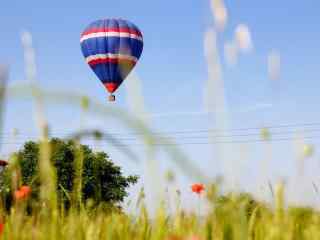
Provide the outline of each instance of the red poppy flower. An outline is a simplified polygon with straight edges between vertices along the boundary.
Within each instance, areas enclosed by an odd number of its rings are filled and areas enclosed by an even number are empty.
[[[31,192],[31,188],[28,186],[25,185],[20,187],[20,191],[22,191],[25,195],[29,195]]]
[[[0,221],[0,234],[2,234],[4,230],[4,223],[1,223]]]
[[[165,239],[167,240],[182,240],[182,238],[175,235],[171,235],[167,238]]]
[[[205,189],[204,185],[200,183],[196,183],[191,186],[192,192],[196,193],[197,194],[201,194]]]
[[[17,199],[18,200],[23,198],[24,197],[24,193],[19,190],[16,190],[14,194],[16,200]]]
[[[20,200],[28,198],[28,196],[29,196],[31,192],[31,188],[28,186],[21,186],[20,189],[16,190],[14,196],[15,194],[15,199],[18,200]]]
[[[188,240],[200,240],[201,238],[195,235],[191,235],[193,236],[189,236],[188,238],[185,239]]]

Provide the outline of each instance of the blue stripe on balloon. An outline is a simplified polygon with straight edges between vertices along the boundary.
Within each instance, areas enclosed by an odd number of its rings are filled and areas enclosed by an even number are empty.
[[[105,83],[106,82],[112,82],[120,84],[123,80],[123,76],[121,76],[121,72],[119,70],[118,64],[109,63],[107,64],[98,64],[93,67],[92,68],[96,75],[100,77],[101,82]],[[108,74],[108,73],[106,70],[107,66],[110,69],[113,74],[112,75]]]
[[[98,37],[96,38],[91,38],[86,40],[81,43],[81,46],[84,57],[86,57],[97,54],[102,54],[111,53],[116,54],[118,53],[133,56],[137,58],[139,58],[141,55],[143,44],[140,40],[123,37]]]

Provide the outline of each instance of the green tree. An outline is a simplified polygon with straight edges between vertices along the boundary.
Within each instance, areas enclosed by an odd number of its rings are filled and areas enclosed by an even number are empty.
[[[81,153],[82,159],[82,163],[81,196],[83,203],[90,199],[96,206],[102,203],[112,207],[118,207],[127,195],[127,188],[131,185],[137,183],[138,176],[130,176],[126,177],[122,175],[121,168],[113,163],[105,152],[93,152],[88,146],[76,144],[73,140],[66,141],[56,138],[54,138],[49,141],[51,148],[51,160],[52,164],[55,168],[56,173],[58,201],[63,204],[68,208],[72,202],[73,188],[75,186],[76,166],[76,159]],[[35,200],[39,198],[39,186],[40,186],[38,165],[39,157],[39,143],[30,141],[25,143],[22,149],[15,153],[16,165],[14,168],[10,168],[10,164],[1,172],[0,191],[7,207],[12,206],[12,182],[13,170],[18,168],[20,171],[19,185],[29,185],[32,189],[32,194],[31,198]]]

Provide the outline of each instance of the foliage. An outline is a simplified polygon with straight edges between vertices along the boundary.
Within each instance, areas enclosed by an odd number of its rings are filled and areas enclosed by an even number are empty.
[[[64,204],[68,208],[73,200],[76,198],[74,194],[74,189],[76,177],[77,161],[77,157],[82,158],[81,199],[85,202],[90,199],[95,206],[102,202],[111,206],[116,206],[123,201],[127,194],[127,188],[132,184],[137,183],[137,176],[123,177],[120,166],[117,166],[112,162],[107,154],[103,152],[93,152],[87,145],[80,145],[73,141],[65,141],[55,138],[50,140],[51,157],[50,160],[55,169],[57,186],[57,193],[59,202]],[[22,185],[29,185],[32,189],[32,196],[33,200],[39,199],[39,189],[40,183],[38,162],[39,160],[39,143],[30,141],[25,143],[23,148],[15,154],[12,162],[1,174],[2,181],[0,183],[0,189],[8,207],[12,206],[12,194],[15,188]],[[18,168],[19,172],[16,185],[12,185],[12,178]]]

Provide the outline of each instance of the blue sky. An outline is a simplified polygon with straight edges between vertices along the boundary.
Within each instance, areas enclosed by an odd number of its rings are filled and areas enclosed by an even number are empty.
[[[2,32],[0,54],[0,60],[10,65],[10,84],[19,84],[24,78],[23,51],[20,41],[21,30],[29,30],[33,35],[37,61],[39,82],[46,88],[81,92],[108,104],[105,91],[91,70],[86,66],[80,50],[79,35],[88,23],[96,19],[106,17],[123,17],[135,23],[143,31],[145,46],[141,59],[135,71],[141,80],[145,106],[148,112],[167,115],[153,118],[151,126],[158,131],[179,131],[208,129],[209,121],[205,114],[166,114],[181,112],[204,112],[203,95],[204,87],[208,77],[203,45],[205,32],[213,23],[209,2],[204,0],[198,1],[167,0],[157,1],[140,0],[136,1],[123,0],[111,1],[17,1],[13,0],[1,2],[0,27]],[[240,1],[226,1],[229,17],[225,31],[219,35],[219,47],[222,64],[226,98],[232,128],[245,128],[254,126],[317,122],[319,118],[318,108],[320,83],[318,79],[320,48],[319,14],[320,2],[315,0],[297,1],[282,0],[258,1],[244,0]],[[223,43],[233,38],[234,30],[239,23],[247,24],[251,31],[254,49],[251,53],[240,56],[238,64],[232,68],[226,66],[223,57]],[[34,133],[30,101],[15,99],[7,104],[5,132],[17,127],[27,137]],[[54,131],[64,133],[78,126],[79,109],[52,105],[47,111],[47,115]],[[280,143],[272,144],[271,172],[280,175],[292,175],[294,168],[291,142],[285,141]],[[212,160],[210,145],[182,145],[182,149],[194,159],[194,163],[205,169],[207,174],[214,175],[218,168]],[[260,165],[260,157],[265,154],[261,144],[250,143],[246,146],[248,154],[248,158],[243,175],[253,174]],[[274,82],[267,78],[267,54],[275,48],[281,55],[281,78]],[[128,132],[122,126],[89,116],[86,122],[87,126],[99,126],[111,132]],[[122,109],[128,109],[125,86],[121,86],[117,93],[116,106]],[[309,176],[316,177],[316,170],[318,156],[316,152],[309,167]],[[120,161],[128,172],[134,173],[137,169]],[[2,149],[5,154],[19,145],[13,144]],[[110,149],[112,157],[124,158],[114,149]],[[248,111],[264,104],[270,107]],[[315,138],[311,143],[317,146],[319,142]],[[238,150],[231,145],[230,152]],[[144,151],[137,148],[139,154]],[[249,178],[243,182],[252,182]],[[168,167],[165,162],[163,168]]]

